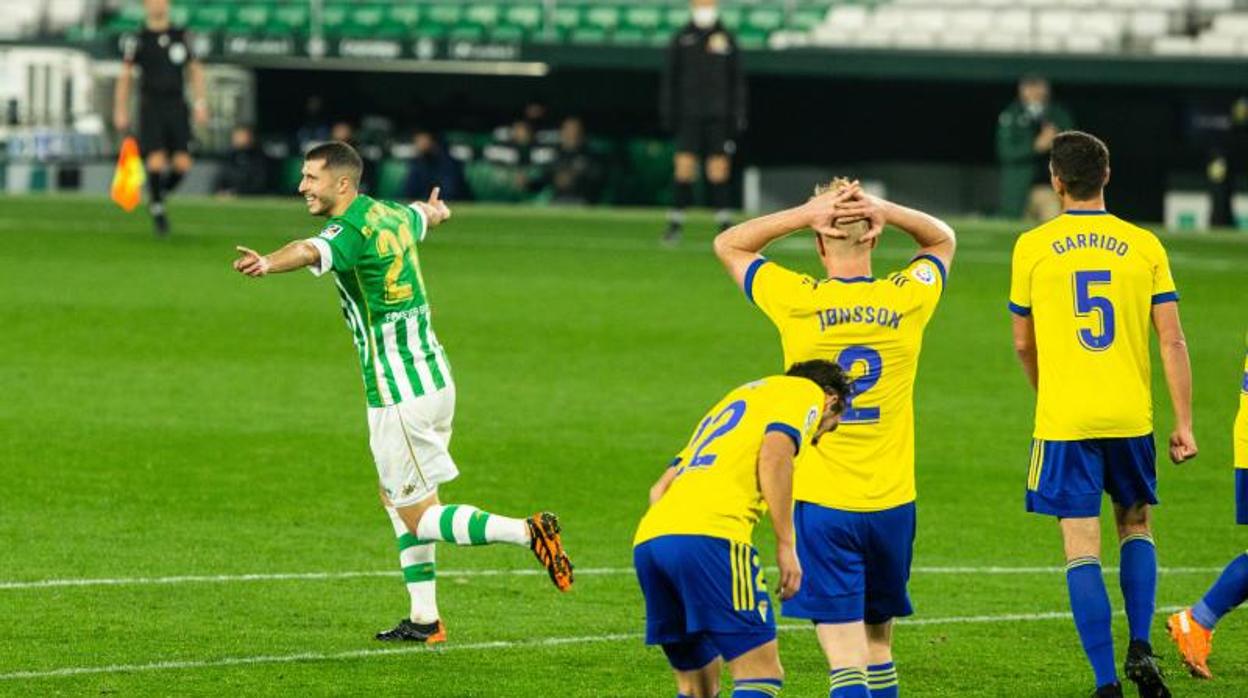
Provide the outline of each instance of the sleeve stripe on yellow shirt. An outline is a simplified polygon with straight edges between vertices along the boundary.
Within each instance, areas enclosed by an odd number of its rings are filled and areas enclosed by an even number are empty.
[[[794,444],[795,452],[800,452],[801,444],[801,431],[791,425],[780,422],[774,422],[767,425],[764,432],[775,432],[782,433],[790,437]]]
[[[1029,307],[1018,305],[1012,302],[1008,302],[1008,307],[1011,312],[1021,317],[1028,317],[1031,313],[1031,308]]]
[[[1178,302],[1180,298],[1178,292],[1170,291],[1172,292],[1167,292],[1156,294],[1152,296],[1152,304],[1156,305],[1169,302]]]
[[[947,272],[944,263],[938,258],[930,254],[920,254],[910,261],[912,265],[915,261],[923,259],[930,261],[937,269],[941,277],[942,289],[947,281]]]
[[[764,264],[770,260],[764,257],[759,257],[752,261],[749,265],[744,276],[742,286],[745,294],[751,303],[755,303],[753,292],[753,287],[754,279],[759,269]]]

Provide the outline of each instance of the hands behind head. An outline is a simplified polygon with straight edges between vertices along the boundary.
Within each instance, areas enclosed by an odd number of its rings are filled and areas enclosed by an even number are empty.
[[[858,240],[858,244],[868,244],[882,233],[886,220],[882,199],[868,194],[863,190],[859,181],[855,180],[843,186],[814,196],[805,205],[810,218],[809,226],[819,234],[834,239],[848,239],[851,234],[837,227],[837,223],[848,223],[863,220],[868,221],[869,229]]]

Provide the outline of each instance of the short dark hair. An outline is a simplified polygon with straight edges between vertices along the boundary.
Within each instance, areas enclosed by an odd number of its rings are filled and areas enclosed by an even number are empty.
[[[806,378],[816,383],[827,395],[838,395],[840,408],[843,410],[852,393],[852,382],[843,369],[836,363],[819,359],[815,359],[792,364],[786,372],[787,376]]]
[[[1107,146],[1098,138],[1088,133],[1079,131],[1066,131],[1056,135],[1053,141],[1050,160],[1053,173],[1062,183],[1070,197],[1076,200],[1088,200],[1100,195],[1107,181],[1109,172],[1109,152]]]
[[[358,186],[363,170],[363,161],[358,152],[349,144],[339,141],[330,141],[315,146],[305,153],[305,161],[322,160],[327,169],[345,171],[348,177]]]

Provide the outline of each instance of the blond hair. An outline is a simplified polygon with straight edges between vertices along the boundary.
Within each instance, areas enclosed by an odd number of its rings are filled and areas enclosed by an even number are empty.
[[[851,245],[856,244],[870,229],[869,220],[860,218],[851,220],[841,219],[831,221],[834,227],[848,234],[848,239],[839,239],[823,236],[826,243],[847,243]],[[830,182],[817,184],[814,188],[814,196],[817,197],[825,194],[838,192],[849,187],[852,183],[850,179],[838,176],[833,178]]]

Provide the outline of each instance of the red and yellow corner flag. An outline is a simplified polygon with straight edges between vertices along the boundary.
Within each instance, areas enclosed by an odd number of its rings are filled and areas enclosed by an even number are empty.
[[[141,203],[142,191],[145,181],[145,171],[137,142],[134,137],[126,137],[122,144],[111,188],[111,197],[114,202],[127,212],[131,212]]]

